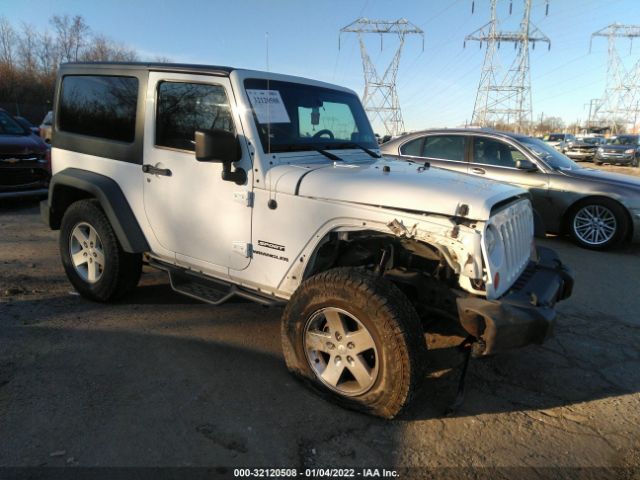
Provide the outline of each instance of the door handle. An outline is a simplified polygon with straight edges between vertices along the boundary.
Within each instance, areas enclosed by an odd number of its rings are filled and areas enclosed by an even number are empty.
[[[168,176],[172,176],[172,173],[170,169],[166,169],[158,168],[152,165],[148,164],[144,164],[143,166],[142,164],[142,172],[157,175]]]
[[[483,175],[487,172],[482,168],[476,167],[472,167],[471,172],[477,174],[481,174]]]

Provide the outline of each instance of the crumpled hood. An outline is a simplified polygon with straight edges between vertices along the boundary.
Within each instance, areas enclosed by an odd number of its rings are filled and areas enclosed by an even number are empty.
[[[337,162],[307,165],[281,165],[270,170],[267,179],[267,186],[271,191],[316,198],[446,215],[456,216],[460,205],[465,204],[469,206],[468,219],[487,220],[494,205],[499,202],[526,192],[519,187],[433,167],[425,169],[419,164],[387,159],[373,160],[369,162],[347,163]]]

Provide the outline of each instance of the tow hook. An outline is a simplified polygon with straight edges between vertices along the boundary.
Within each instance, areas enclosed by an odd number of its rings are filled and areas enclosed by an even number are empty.
[[[478,343],[478,339],[470,334],[469,336],[459,344],[457,348],[464,353],[464,359],[456,396],[453,402],[445,411],[445,416],[452,416],[456,414],[458,410],[462,405],[464,400],[465,383],[468,367],[474,346]]]

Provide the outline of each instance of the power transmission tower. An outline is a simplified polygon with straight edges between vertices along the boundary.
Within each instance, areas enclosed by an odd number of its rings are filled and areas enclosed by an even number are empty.
[[[609,128],[614,134],[627,129],[634,130],[640,113],[640,59],[630,69],[626,68],[616,48],[618,38],[627,38],[632,42],[634,38],[640,37],[640,25],[625,25],[614,23],[592,34],[591,43],[594,37],[608,37],[608,45],[607,77],[605,91],[594,111],[595,123],[601,128]]]
[[[395,21],[375,20],[360,18],[340,30],[339,39],[339,49],[341,34],[346,33],[356,33],[358,37],[363,66],[365,84],[362,102],[372,123],[376,120],[380,121],[388,135],[397,135],[404,131],[404,124],[398,97],[396,83],[401,55],[406,36],[414,34],[422,36],[422,47],[424,51],[424,32],[418,27],[403,18]],[[367,51],[363,34],[380,34],[380,48],[383,49],[383,35],[390,34],[397,36],[399,41],[396,51],[390,63],[381,77],[378,72]]]
[[[551,41],[530,21],[532,0],[523,0],[524,11],[519,30],[511,32],[499,31],[499,24],[496,13],[497,0],[490,0],[490,21],[486,24],[465,37],[465,47],[467,41],[478,41],[481,49],[485,43],[486,50],[471,123],[480,126],[504,126],[514,124],[521,130],[530,125],[532,115],[529,46],[535,47],[536,42],[545,42],[550,47]],[[503,74],[498,52],[502,43],[513,43],[517,53],[515,59],[508,70]],[[545,7],[548,14],[548,0]],[[512,12],[512,2],[508,10]]]

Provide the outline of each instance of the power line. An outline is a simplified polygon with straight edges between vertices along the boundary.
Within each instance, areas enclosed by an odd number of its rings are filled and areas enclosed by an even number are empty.
[[[608,56],[605,93],[596,104],[593,111],[593,116],[589,121],[601,128],[609,128],[613,134],[629,129],[635,129],[640,111],[640,59],[627,70],[617,50],[617,40],[623,38],[629,39],[631,46],[634,38],[640,37],[640,25],[626,25],[615,23],[595,32],[591,36],[591,44],[595,36],[608,38]]]
[[[531,122],[532,115],[529,46],[535,47],[536,42],[544,42],[550,47],[550,39],[539,30],[530,20],[532,0],[523,0],[524,11],[519,30],[515,31],[500,31],[496,11],[498,0],[490,0],[490,22],[465,37],[465,41],[478,41],[481,47],[487,45],[472,117],[472,124],[482,126],[494,126],[498,123],[505,124],[515,123],[521,130]],[[516,57],[510,68],[504,74],[500,65],[498,52],[502,43],[512,43],[517,51]],[[548,0],[545,3],[547,13],[549,5]],[[512,11],[511,1],[508,9]],[[475,1],[472,5],[472,13],[475,5]]]
[[[356,33],[358,37],[363,66],[365,84],[362,102],[372,122],[380,120],[387,134],[396,135],[404,131],[404,124],[397,94],[397,78],[400,59],[406,36],[414,34],[422,36],[424,50],[424,31],[404,18],[395,21],[377,20],[372,20],[365,18],[360,18],[340,30],[339,43],[340,49],[340,38],[343,33]],[[398,37],[398,45],[395,53],[390,63],[386,68],[383,75],[379,75],[375,65],[369,55],[363,38],[363,34],[378,34],[380,38],[380,48],[382,52],[384,35],[393,35]]]

